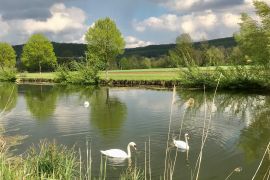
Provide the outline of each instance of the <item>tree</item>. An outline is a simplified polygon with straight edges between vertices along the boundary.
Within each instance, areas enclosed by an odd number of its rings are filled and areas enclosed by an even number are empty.
[[[24,45],[23,49],[22,58],[22,62],[27,69],[31,71],[35,71],[39,70],[40,74],[41,73],[41,69],[42,67],[46,69],[47,70],[51,70],[56,66],[57,62],[57,60],[54,52],[52,43],[43,35],[41,34],[34,34],[29,38],[28,42]]]
[[[242,14],[241,18],[242,22],[240,24],[240,32],[237,34],[235,34],[235,38],[238,43],[240,48],[242,52],[250,58],[253,63],[263,65],[269,65],[270,49],[270,8],[265,2],[259,1],[254,1],[255,9],[256,9],[256,13],[260,18],[260,22],[257,22],[257,21],[253,19],[245,13]]]
[[[245,57],[243,53],[239,47],[237,46],[235,47],[233,47],[230,53],[230,57],[229,58],[231,63],[236,65],[240,65],[238,64],[242,65],[246,63],[245,61]]]
[[[6,67],[10,68],[15,67],[16,61],[16,54],[14,50],[10,44],[6,43],[0,43],[0,65],[2,69],[2,70]]]
[[[261,27],[260,27],[264,34],[266,38],[265,40],[267,41],[267,48],[266,46],[267,53],[264,54],[268,55],[267,59],[268,58],[266,63],[269,64],[270,48],[270,7],[266,2],[260,1],[254,1],[254,5],[256,9],[256,14],[260,17],[261,21]],[[260,24],[259,22],[258,24]]]
[[[224,63],[225,56],[222,50],[216,47],[213,46],[209,48],[206,52],[206,56],[208,61],[208,65],[212,66],[213,65],[220,65]]]
[[[90,61],[92,60],[90,59],[98,59],[94,61],[96,62],[90,62],[96,66],[100,69],[105,69],[106,71],[106,80],[108,77],[108,69],[113,62],[115,62],[117,56],[124,53],[125,42],[123,38],[114,21],[109,18],[104,18],[106,19],[101,19],[95,22],[94,26],[89,28],[85,35],[85,39],[88,45],[88,53]]]
[[[170,51],[169,50],[169,54],[171,58],[175,63],[178,66],[184,65],[185,66],[189,65],[194,63],[194,59],[193,55],[194,55],[193,43],[191,38],[189,34],[185,33],[183,34],[182,34],[176,38],[176,46],[174,50]]]

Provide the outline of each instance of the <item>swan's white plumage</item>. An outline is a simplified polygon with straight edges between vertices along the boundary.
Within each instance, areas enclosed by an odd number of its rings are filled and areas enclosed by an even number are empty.
[[[127,153],[124,151],[120,149],[111,149],[103,151],[103,150],[100,151],[101,153],[109,157],[116,158],[129,158],[131,157],[131,153],[130,148],[131,146],[135,148],[136,150],[136,144],[134,142],[130,142],[127,147]]]
[[[123,158],[127,158],[128,156],[128,155],[125,151],[118,149],[112,149],[103,151],[101,149],[101,153],[109,157]]]
[[[179,140],[173,140],[174,142],[174,144],[177,148],[185,150],[189,150],[189,146],[186,142]]]
[[[185,141],[179,140],[177,140],[173,139],[173,142],[175,146],[179,149],[184,150],[189,150],[188,139],[188,135],[186,132],[185,137]]]

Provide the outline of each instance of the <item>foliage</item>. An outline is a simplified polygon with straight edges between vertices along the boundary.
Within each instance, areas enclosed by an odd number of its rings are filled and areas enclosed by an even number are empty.
[[[94,63],[99,63],[98,67],[99,67],[106,70],[107,71],[110,65],[115,62],[116,58],[118,55],[123,53],[124,52],[125,42],[123,38],[114,21],[109,18],[104,18],[106,19],[100,19],[94,23],[94,26],[89,28],[89,29],[85,35],[85,38],[87,43],[88,51],[88,55],[90,59],[95,59]]]
[[[53,50],[53,47],[51,43],[44,35],[40,34],[34,34],[29,38],[28,42],[24,45],[21,59],[24,66],[30,71],[37,71],[41,72],[41,68],[43,68],[43,70],[53,70],[57,63],[55,54]]]
[[[237,47],[233,47],[231,50],[229,60],[231,63],[232,64],[242,65],[246,64],[246,60],[244,55],[240,48],[238,47],[240,46],[235,46]]]
[[[54,141],[53,143],[49,143],[49,142],[45,140],[40,142],[38,148],[32,146],[29,150],[27,154],[27,160],[26,158],[27,166],[27,170],[29,174],[34,174],[35,176],[38,175],[44,178],[65,179],[72,179],[75,177],[76,173],[76,168],[78,164],[76,161],[76,156],[73,149],[69,150],[64,146],[62,145],[57,145]]]
[[[191,64],[194,64],[194,62],[188,61],[186,60],[193,60],[194,58],[194,51],[193,47],[192,40],[189,34],[185,33],[183,34],[182,34],[176,38],[176,45],[175,49],[169,52],[170,57],[175,63],[178,67],[181,66],[187,66]],[[190,58],[186,58],[189,56],[190,56]]]
[[[214,47],[213,46],[211,47],[210,48],[206,50],[206,57],[208,61],[208,63],[207,64],[211,66],[214,65],[220,65],[224,64],[225,58],[225,56],[223,52],[220,48]]]
[[[4,69],[6,70],[1,70],[0,73],[0,81],[6,81],[15,82],[16,80],[16,75],[17,71],[14,69]]]
[[[126,169],[120,176],[120,180],[142,180],[147,179],[144,176],[144,172],[138,168],[136,167],[130,167]]]
[[[211,69],[206,70],[202,70],[199,68],[195,66],[189,66],[188,68],[180,72],[180,82],[183,86],[188,87],[194,87],[203,88],[204,86],[208,88],[214,88],[217,84],[219,76],[218,71],[214,70],[209,70]]]
[[[119,64],[119,68],[122,69],[141,69],[160,68],[167,68],[176,67],[174,63],[170,58],[169,56],[163,56],[155,58],[150,58],[138,56],[130,56],[128,57],[124,57],[120,59]]]
[[[196,87],[203,88],[204,86],[208,88],[215,88],[219,81],[219,88],[228,89],[269,89],[270,85],[269,76],[270,78],[269,70],[261,66],[251,66],[253,67],[242,66],[232,66],[224,68],[225,67],[217,67],[213,70],[203,70],[197,67],[190,67],[182,72],[180,76],[180,83],[188,87]]]
[[[10,68],[14,68],[16,63],[16,55],[14,50],[10,44],[6,43],[4,43],[0,42],[0,65],[2,69],[2,71],[5,67]]]
[[[99,79],[97,75],[98,71],[97,72],[97,68],[94,68],[87,63],[84,62],[82,63],[73,62],[72,65],[72,69],[75,71],[70,71],[70,70],[67,66],[63,65],[58,67],[56,73],[56,81],[64,84],[68,83],[75,84],[88,84],[90,85],[97,84]]]
[[[260,18],[261,22],[259,22],[251,18],[248,14],[244,13],[243,13],[241,18],[242,22],[240,24],[240,32],[237,34],[235,34],[235,38],[244,54],[248,56],[250,58],[249,61],[251,61],[255,64],[264,65],[269,65],[270,49],[269,50],[270,40],[270,27],[269,22],[270,12],[270,8],[265,2],[261,1],[254,1],[255,9],[256,9],[256,13]]]

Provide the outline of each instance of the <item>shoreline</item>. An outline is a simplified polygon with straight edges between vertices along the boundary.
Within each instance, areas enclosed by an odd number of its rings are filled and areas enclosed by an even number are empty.
[[[172,88],[175,84],[175,86],[179,86],[180,84],[180,82],[176,80],[116,80],[112,79],[108,80],[101,79],[98,84],[102,86],[106,86],[123,87],[128,87],[147,86],[153,86],[157,87]],[[53,79],[45,78],[17,78],[16,81],[17,84],[61,84]]]

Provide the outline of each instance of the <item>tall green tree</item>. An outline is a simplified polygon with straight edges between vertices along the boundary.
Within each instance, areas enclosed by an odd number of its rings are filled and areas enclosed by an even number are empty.
[[[100,19],[95,22],[94,26],[89,28],[85,35],[85,39],[88,45],[88,56],[90,60],[95,61],[90,63],[92,63],[92,64],[100,69],[105,69],[106,71],[106,80],[108,77],[108,69],[112,63],[116,61],[116,57],[124,52],[125,42],[120,32],[115,23],[112,19],[108,18],[104,18],[106,19]]]
[[[211,47],[208,49],[207,49],[206,53],[206,57],[208,61],[208,65],[219,65],[223,64],[225,60],[225,56],[222,50],[219,48],[213,46]]]
[[[184,33],[182,34],[176,38],[176,45],[175,49],[170,51],[169,54],[171,59],[175,62],[176,66],[184,66],[193,65],[194,63],[194,52],[193,43],[192,39],[188,33]]]
[[[2,69],[2,70],[6,67],[11,68],[15,67],[16,61],[16,54],[14,50],[10,44],[4,42],[0,42],[0,65]]]
[[[266,48],[268,52],[266,53],[268,56],[268,62],[269,64],[270,48],[270,7],[266,2],[260,1],[254,1],[254,5],[256,10],[256,14],[260,17],[261,21],[261,28],[264,33],[266,37],[267,43],[267,48]]]
[[[57,63],[57,61],[52,44],[44,35],[40,34],[35,34],[33,35],[32,35],[24,46],[23,49],[22,58],[22,62],[27,69],[31,71],[38,71],[41,73],[43,66],[43,69],[48,70],[53,70]]]
[[[257,21],[251,18],[248,14],[244,13],[242,14],[241,18],[242,22],[240,24],[240,32],[236,34],[235,33],[235,38],[240,48],[245,55],[247,55],[254,64],[267,65],[269,65],[270,53],[270,8],[265,2],[261,1],[254,1],[254,5],[256,10],[256,14],[260,17],[260,22]]]

